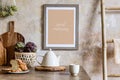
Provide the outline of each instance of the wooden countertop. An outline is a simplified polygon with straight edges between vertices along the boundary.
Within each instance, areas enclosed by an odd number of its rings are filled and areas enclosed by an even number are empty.
[[[76,77],[71,76],[67,70],[66,71],[56,72],[47,72],[43,71],[45,72],[41,71],[35,71],[34,69],[30,69],[32,70],[28,73],[26,74],[3,74],[1,71],[0,74],[0,80],[91,80],[86,72],[83,68],[84,67],[80,67],[80,71],[78,76]],[[4,68],[0,66],[0,72],[1,70],[2,68]]]

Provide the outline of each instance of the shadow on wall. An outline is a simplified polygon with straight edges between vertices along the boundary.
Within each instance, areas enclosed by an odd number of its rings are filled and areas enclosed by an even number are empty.
[[[108,42],[107,47],[107,58],[110,59],[114,57],[114,47],[113,44],[114,46],[113,42],[111,45],[111,43],[109,44]]]
[[[88,18],[89,25],[88,23],[88,26],[86,30],[85,37],[84,41],[85,40],[86,41],[81,44],[83,52],[83,65],[86,69],[88,72],[89,73],[100,73],[101,71],[102,56],[102,54],[101,50],[102,50],[100,45],[98,44],[101,44],[101,38],[100,40],[101,36],[101,33],[99,32],[95,33],[94,28],[93,30],[95,22],[97,21],[95,21],[97,14],[96,16],[96,11],[98,7],[99,3],[99,0],[95,0],[93,3],[93,4],[89,13],[90,14],[92,15]],[[96,28],[98,27],[96,26],[95,26]]]
[[[41,27],[41,38],[40,39],[42,39],[42,40],[40,40],[41,41],[41,45],[43,50],[43,45],[45,44],[43,43],[44,42],[44,16],[45,14],[44,14],[44,5],[43,5],[40,7],[41,9],[40,13],[42,14],[40,16],[41,16],[41,19],[40,20],[42,21],[40,22],[40,27]],[[41,13],[42,12],[42,13]]]

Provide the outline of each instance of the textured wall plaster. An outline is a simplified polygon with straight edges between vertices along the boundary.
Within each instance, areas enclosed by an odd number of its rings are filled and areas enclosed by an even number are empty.
[[[99,0],[16,0],[18,8],[19,8],[18,12],[13,16],[5,18],[0,18],[0,34],[1,34],[7,31],[7,23],[12,20],[16,21],[15,22],[15,31],[20,33],[25,36],[26,42],[31,41],[35,42],[37,44],[38,48],[38,50],[37,55],[42,54],[40,55],[44,55],[45,51],[41,49],[42,38],[43,34],[42,32],[43,26],[43,4],[79,4],[80,9],[79,12],[79,50],[75,51],[55,51],[56,55],[61,55],[61,59],[60,64],[63,65],[68,65],[72,63],[81,64],[79,65],[83,66],[90,76],[91,78],[91,80],[101,80],[102,78],[102,55],[101,46],[102,48],[101,41],[101,32],[100,15],[99,10],[100,12]],[[106,19],[107,34],[107,38],[108,40],[114,38],[120,38],[119,26],[120,24],[119,23],[120,15],[115,13],[108,13],[110,14],[106,14]],[[108,47],[108,73],[115,73],[120,69],[116,68],[119,66],[117,64],[116,66],[113,60],[113,44],[109,44]],[[106,6],[118,6],[120,5],[120,1],[118,0],[106,0]],[[8,0],[4,0],[2,1],[6,1]]]

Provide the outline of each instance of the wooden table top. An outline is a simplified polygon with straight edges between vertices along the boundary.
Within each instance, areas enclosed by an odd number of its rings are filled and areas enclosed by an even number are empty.
[[[87,73],[86,73],[85,69],[82,68],[84,67],[80,67],[80,71],[78,76],[76,77],[71,76],[68,71],[69,70],[58,72],[50,72],[40,71],[36,71],[33,69],[31,69],[29,73],[25,74],[3,74],[1,71],[2,68],[4,68],[0,66],[0,80],[91,80]]]

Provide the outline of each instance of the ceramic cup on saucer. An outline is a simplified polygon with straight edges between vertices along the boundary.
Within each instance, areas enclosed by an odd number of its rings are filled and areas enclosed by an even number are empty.
[[[72,76],[77,76],[79,73],[80,65],[74,64],[70,64],[69,67],[69,71]]]

